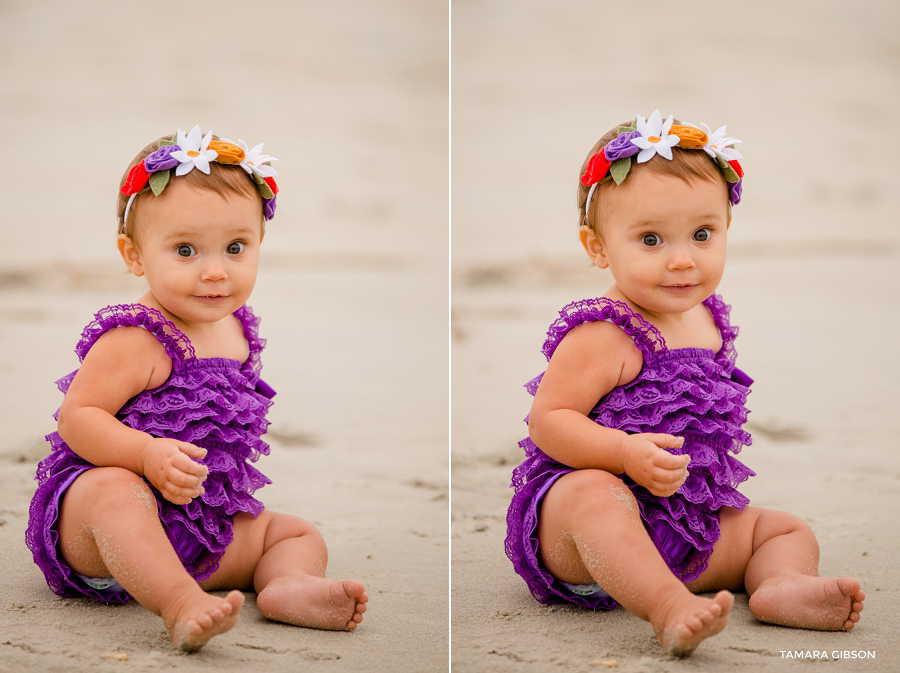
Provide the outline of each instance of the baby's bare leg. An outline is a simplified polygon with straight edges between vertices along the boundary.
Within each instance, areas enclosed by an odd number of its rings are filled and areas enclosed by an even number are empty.
[[[747,506],[743,512],[724,507],[721,513],[721,535],[706,573],[689,586],[695,590],[705,590],[711,587],[739,588],[742,583],[750,597],[749,607],[754,616],[763,621],[792,627],[822,630],[850,630],[859,619],[865,597],[857,580],[852,578],[818,578],[819,548],[813,532],[801,519],[789,513]]]
[[[243,513],[236,515],[234,521],[234,539],[222,560],[219,570],[207,581],[202,583],[204,587],[254,586],[258,594],[257,604],[262,614],[271,619],[301,626],[333,630],[353,630],[362,621],[368,599],[363,584],[355,580],[326,580],[327,548],[316,527],[301,518],[265,510],[257,519]]]
[[[135,473],[116,467],[90,469],[75,480],[64,497],[58,526],[62,558],[77,572],[90,577],[114,577],[141,605],[162,618],[174,644],[188,651],[200,649],[210,638],[233,627],[243,604],[243,595],[234,591],[224,599],[206,594],[185,570],[169,541],[158,518],[156,500],[146,485]]]
[[[576,584],[595,582],[632,613],[650,623],[664,648],[673,655],[687,656],[706,638],[716,634],[725,627],[734,597],[725,590],[711,600],[693,595],[674,575],[663,560],[648,535],[639,516],[638,504],[626,486],[615,475],[599,470],[579,470],[563,476],[548,491],[542,506],[538,532],[541,560],[549,571],[561,581]]]
[[[859,582],[853,578],[818,578],[819,546],[811,530],[802,520],[788,513],[764,509],[756,525],[754,536],[754,552],[747,567],[745,584],[750,597],[750,610],[759,620],[795,627],[822,630],[850,630],[859,621],[865,595],[861,590]]]

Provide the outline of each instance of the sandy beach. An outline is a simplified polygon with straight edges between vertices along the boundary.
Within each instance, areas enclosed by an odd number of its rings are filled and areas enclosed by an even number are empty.
[[[788,671],[828,660],[828,671],[893,671],[899,668],[897,567],[900,466],[895,446],[900,360],[893,345],[900,305],[895,279],[900,256],[895,135],[880,132],[894,123],[900,92],[897,6],[887,1],[774,3],[732,4],[704,1],[676,8],[666,3],[517,3],[510,0],[453,3],[452,514],[452,671],[607,671],[602,662],[615,662],[619,671]],[[741,488],[755,505],[794,512],[810,523],[820,542],[822,575],[858,577],[868,595],[862,620],[851,633],[824,633],[759,624],[748,611],[746,595],[738,595],[729,626],[683,662],[665,656],[648,626],[622,609],[596,613],[568,606],[542,606],[535,602],[503,553],[510,472],[523,456],[518,446],[531,399],[521,386],[546,367],[539,347],[558,310],[572,300],[603,294],[611,276],[591,267],[577,240],[575,194],[580,164],[596,139],[615,124],[657,109],[685,120],[707,123],[743,140],[744,201],[736,207],[729,237],[729,262],[720,289],[740,330],[738,365],[756,379],[749,402],[753,443],[739,457],[759,474]]]
[[[444,671],[448,668],[447,115],[447,9],[443,2],[272,2],[256,5],[234,2],[128,4],[6,1],[0,9],[3,57],[0,61],[0,121],[5,137],[0,185],[3,239],[9,246],[0,267],[0,561],[0,671],[98,671]],[[364,623],[353,633],[323,632],[268,622],[257,611],[252,593],[237,626],[193,656],[173,649],[159,620],[135,603],[113,608],[84,599],[60,599],[50,592],[23,541],[36,464],[49,450],[42,437],[55,428],[51,415],[63,398],[52,383],[78,366],[73,349],[82,328],[102,306],[136,300],[144,291],[142,281],[126,275],[115,248],[114,202],[119,178],[133,155],[151,139],[195,125],[256,145],[278,158],[278,214],[268,225],[256,289],[249,303],[262,318],[264,378],[278,393],[270,415],[271,454],[257,464],[274,482],[256,494],[270,509],[298,514],[318,525],[330,548],[329,576],[363,580],[371,597]]]
[[[467,0],[440,1],[212,2],[6,1],[0,7],[0,126],[5,130],[0,176],[4,254],[0,270],[0,671],[201,671],[481,673],[614,670],[633,672],[789,671],[828,660],[830,671],[899,671],[900,460],[895,445],[900,356],[893,344],[900,314],[896,112],[900,99],[900,7],[889,0],[717,3],[620,5],[586,0],[561,3]],[[574,198],[578,169],[592,143],[612,125],[655,110],[720,127],[744,141],[745,200],[735,208],[722,293],[740,327],[738,365],[756,380],[749,402],[753,443],[740,458],[758,474],[741,488],[755,505],[794,512],[810,523],[821,545],[821,574],[856,576],[868,594],[863,619],[851,633],[813,632],[760,624],[739,594],[728,628],[684,661],[664,656],[648,626],[622,609],[602,613],[536,603],[502,551],[510,480],[531,399],[521,386],[546,366],[539,350],[548,326],[568,301],[603,294],[612,278],[590,266],[577,241]],[[278,158],[279,212],[267,228],[257,286],[250,303],[262,320],[264,378],[278,393],[269,417],[272,452],[257,465],[274,481],[257,494],[269,509],[301,515],[319,526],[330,548],[329,576],[361,579],[372,597],[363,624],[353,634],[317,631],[268,622],[249,593],[239,625],[192,656],[173,649],[159,619],[134,603],[116,607],[52,595],[23,541],[34,474],[62,397],[52,382],[77,367],[73,346],[96,310],[140,297],[145,285],[125,273],[115,248],[114,190],[130,158],[150,139],[195,125],[256,145]]]

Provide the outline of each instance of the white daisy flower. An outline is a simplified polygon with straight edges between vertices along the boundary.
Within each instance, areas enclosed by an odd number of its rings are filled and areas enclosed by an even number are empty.
[[[212,138],[212,130],[203,137],[200,128],[197,124],[186,136],[180,128],[177,133],[176,143],[181,149],[169,154],[180,162],[176,169],[176,176],[181,176],[187,174],[196,167],[205,174],[210,174],[209,162],[214,161],[218,155],[216,151],[207,149]]]
[[[227,140],[223,138],[222,142],[229,142],[237,145],[245,152],[245,159],[238,164],[251,175],[254,171],[264,178],[277,176],[275,169],[265,164],[269,163],[278,159],[262,153],[263,144],[262,143],[249,150],[246,143],[242,140],[234,141]]]
[[[673,123],[673,116],[671,115],[663,122],[658,108],[649,119],[644,119],[641,115],[637,116],[637,130],[641,137],[632,138],[631,142],[642,149],[637,156],[637,163],[643,163],[649,160],[657,153],[670,161],[673,157],[671,148],[680,142],[679,136],[668,133]]]
[[[714,159],[718,156],[722,157],[726,162],[741,159],[742,155],[735,149],[727,146],[743,142],[730,137],[726,137],[726,126],[722,126],[713,133],[705,123],[701,123],[698,127],[707,134],[708,140],[703,149]]]

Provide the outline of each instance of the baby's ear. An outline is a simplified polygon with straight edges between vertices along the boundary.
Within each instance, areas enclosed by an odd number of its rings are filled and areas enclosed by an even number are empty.
[[[605,246],[602,240],[592,228],[583,225],[580,229],[579,234],[581,242],[590,259],[598,268],[607,269],[609,265],[605,250]]]
[[[130,272],[134,275],[139,277],[144,275],[140,251],[131,238],[124,234],[119,234],[117,240],[118,250]]]

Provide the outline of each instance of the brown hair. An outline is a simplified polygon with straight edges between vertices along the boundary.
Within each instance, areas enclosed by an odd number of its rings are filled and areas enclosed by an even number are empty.
[[[210,190],[222,196],[233,194],[249,198],[256,197],[261,198],[253,179],[240,165],[222,164],[213,161],[209,163],[210,173],[206,174],[197,169],[177,178],[195,188]],[[125,234],[136,243],[135,228],[139,203],[147,197],[153,197],[153,193],[149,191],[138,194],[132,203],[127,223],[123,219],[129,197],[122,194],[121,188],[125,183],[132,168],[158,149],[159,140],[169,141],[173,136],[164,136],[147,145],[134,157],[122,177],[118,194],[117,205],[118,234]],[[212,140],[220,140],[214,134]]]
[[[728,184],[715,160],[701,150],[688,150],[678,147],[672,147],[673,159],[669,160],[655,155],[647,162],[639,164],[633,156],[629,176],[637,170],[649,170],[655,174],[675,177],[687,182],[698,179],[710,183],[722,182],[725,189],[729,215],[731,211],[731,203],[728,197]],[[585,205],[590,187],[582,184],[579,178],[584,174],[591,157],[619,135],[618,126],[605,134],[595,144],[583,162],[579,175],[577,195],[577,204],[579,212],[579,226],[587,226],[599,235],[599,222],[597,216],[597,204],[600,190],[615,187],[616,183],[610,180],[602,185],[598,185],[591,200],[591,213],[585,212]],[[619,126],[628,126],[632,122],[625,122]],[[673,120],[673,124],[680,124],[679,120]]]

